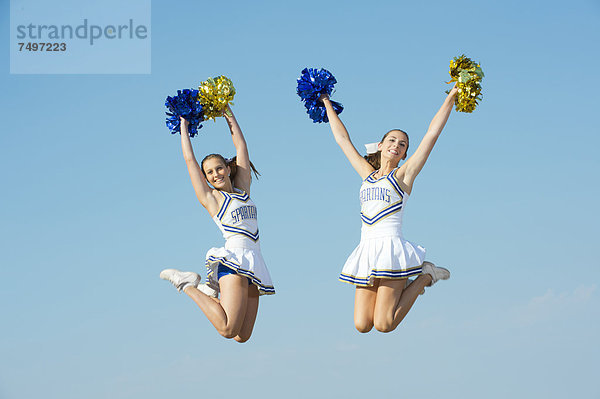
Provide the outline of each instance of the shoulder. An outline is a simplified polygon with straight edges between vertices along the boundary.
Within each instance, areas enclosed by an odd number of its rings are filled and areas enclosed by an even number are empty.
[[[204,207],[213,218],[217,213],[218,213],[224,202],[226,197],[221,191],[216,189],[212,189],[210,193],[207,197],[206,203],[201,203]]]
[[[248,196],[249,198],[250,192],[249,187],[246,189],[239,187],[235,186],[237,187],[233,187],[234,192],[233,194],[237,196]]]
[[[233,188],[234,192],[237,190],[246,193],[250,194],[250,188],[252,180],[251,176],[247,181],[243,179],[238,179],[237,175],[235,179],[233,182]]]
[[[368,174],[364,177],[362,178],[362,182],[365,183],[371,183],[376,181],[377,180],[374,176],[377,172],[379,170],[375,170],[373,167],[373,170]]]
[[[390,177],[396,182],[404,193],[410,194],[412,190],[412,184],[408,181],[407,176],[407,166],[406,162],[400,166],[396,169]]]
[[[373,175],[377,173],[378,169],[376,169],[365,159],[361,156],[364,162],[364,167],[360,171],[356,169],[360,176],[363,181],[363,182],[369,180],[367,179],[372,179]]]

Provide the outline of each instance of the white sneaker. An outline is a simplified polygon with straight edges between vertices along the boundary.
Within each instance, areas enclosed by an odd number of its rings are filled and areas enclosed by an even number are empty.
[[[218,296],[218,291],[212,288],[206,283],[201,283],[203,284],[198,284],[196,288],[205,294],[210,297],[217,298]]]
[[[435,266],[433,263],[427,261],[423,263],[422,269],[422,273],[430,275],[432,277],[432,281],[430,286],[434,284],[439,280],[446,280],[450,278],[450,273],[447,269],[440,267]]]
[[[200,283],[201,277],[197,273],[193,272],[183,272],[176,269],[166,269],[160,272],[160,278],[171,282],[180,293],[182,291],[190,285],[196,287]]]

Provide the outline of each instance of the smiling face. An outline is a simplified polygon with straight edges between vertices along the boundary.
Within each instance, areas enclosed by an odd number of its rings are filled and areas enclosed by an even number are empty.
[[[378,145],[378,150],[381,151],[381,160],[388,159],[396,163],[406,158],[408,146],[408,137],[405,132],[398,130],[391,130],[386,134]]]
[[[231,187],[231,181],[229,176],[230,172],[230,168],[226,165],[222,158],[217,156],[208,156],[202,163],[202,168],[207,180],[215,189],[220,190],[226,190]]]

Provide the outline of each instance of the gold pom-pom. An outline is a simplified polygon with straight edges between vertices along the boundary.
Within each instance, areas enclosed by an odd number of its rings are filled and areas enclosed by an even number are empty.
[[[232,101],[236,92],[232,82],[230,79],[224,76],[219,76],[214,78],[210,78],[200,84],[199,88],[198,99],[203,107],[203,112],[206,120],[222,116],[229,104],[233,105]]]
[[[471,113],[479,103],[476,101],[481,100],[480,96],[482,87],[480,83],[484,75],[480,65],[468,58],[464,54],[459,57],[456,57],[450,61],[450,74],[452,78],[448,83],[456,82],[458,93],[455,99],[455,106],[457,111]]]

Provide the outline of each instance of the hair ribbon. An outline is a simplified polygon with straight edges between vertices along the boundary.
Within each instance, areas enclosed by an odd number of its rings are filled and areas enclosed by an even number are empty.
[[[377,143],[373,143],[365,144],[366,151],[368,155],[374,154],[378,152],[378,148],[379,142],[375,142]]]

